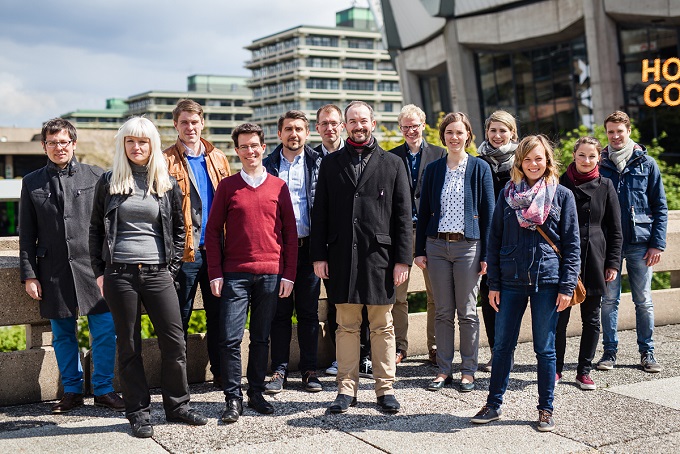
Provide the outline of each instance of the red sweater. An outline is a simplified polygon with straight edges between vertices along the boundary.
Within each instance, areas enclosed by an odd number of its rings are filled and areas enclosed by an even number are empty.
[[[297,238],[296,221],[288,188],[283,180],[269,174],[259,187],[253,189],[238,173],[221,181],[216,189],[205,232],[205,244],[208,263],[208,274],[210,280],[222,277],[225,272],[240,272],[256,274],[282,274],[283,278],[294,281],[297,267]],[[226,239],[222,245],[223,231]]]

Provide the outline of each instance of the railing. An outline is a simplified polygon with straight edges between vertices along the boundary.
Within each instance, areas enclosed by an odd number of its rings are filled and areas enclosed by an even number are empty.
[[[51,328],[48,321],[40,317],[37,303],[26,294],[19,278],[18,241],[16,237],[0,238],[0,295],[4,295],[0,304],[0,326],[26,325],[26,350],[0,353],[0,406],[56,399],[61,392],[58,368],[52,344]],[[656,325],[680,324],[680,211],[669,213],[668,245],[655,271],[669,271],[671,275],[671,289],[653,291]],[[188,348],[187,371],[190,382],[202,382],[212,378],[210,374],[204,334],[189,335]],[[424,313],[409,315],[409,355],[415,355],[427,353],[425,330],[426,317]],[[143,341],[143,353],[149,386],[156,387],[160,385],[160,357],[155,338]],[[322,299],[319,309],[321,324],[319,339],[319,366],[322,367],[334,357],[325,322],[327,318],[326,303]],[[619,317],[619,329],[635,329],[635,315],[630,293],[622,295]],[[424,291],[425,287],[421,271],[413,266],[409,292]],[[577,335],[580,331],[580,320],[579,311],[573,311],[568,335]],[[91,373],[90,351],[81,356],[87,387]],[[528,321],[530,316],[527,310],[520,338],[522,342],[532,340]],[[291,364],[297,364],[299,355],[295,330],[291,347]],[[246,332],[242,346],[242,356],[245,362],[247,358],[248,336]],[[202,309],[202,302],[198,291],[195,309]],[[487,345],[482,325],[480,339],[481,345]]]

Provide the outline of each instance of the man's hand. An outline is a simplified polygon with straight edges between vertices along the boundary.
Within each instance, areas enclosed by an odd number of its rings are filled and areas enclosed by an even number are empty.
[[[610,282],[615,280],[618,274],[617,270],[613,268],[606,268],[605,271],[605,282]]]
[[[279,298],[285,298],[289,296],[292,292],[294,285],[292,282],[285,280],[282,279],[280,282]]]
[[[104,282],[104,277],[103,275],[96,277],[96,282],[102,296],[103,298],[104,296],[103,286]]]
[[[485,275],[487,272],[487,262],[483,261],[481,262],[480,263],[480,272],[477,274],[480,276]]]
[[[559,293],[556,300],[557,312],[561,312],[562,311],[568,307],[572,299],[572,297],[564,294]]]
[[[415,257],[414,261],[415,265],[424,270],[425,269],[427,268],[427,257],[425,256],[417,256],[419,257]]]
[[[405,264],[398,263],[395,264],[393,273],[394,285],[397,287],[406,281],[408,277],[409,270],[409,266]]]
[[[645,252],[647,253],[643,256],[643,260],[646,260],[646,265],[649,267],[656,265],[659,261],[661,257],[662,251],[658,249],[654,248],[650,248]]]
[[[42,291],[40,283],[37,279],[26,279],[25,284],[25,290],[28,295],[35,300],[42,300]]]
[[[221,293],[223,284],[223,279],[221,278],[217,278],[219,279],[215,279],[210,282],[210,286],[212,294],[217,297],[221,297]]]
[[[489,294],[488,296],[491,307],[497,312],[499,311],[500,297],[500,292],[498,291],[489,290]]]
[[[321,279],[327,279],[329,278],[328,269],[328,262],[326,261],[315,261],[317,262],[313,262],[314,271],[315,275]]]

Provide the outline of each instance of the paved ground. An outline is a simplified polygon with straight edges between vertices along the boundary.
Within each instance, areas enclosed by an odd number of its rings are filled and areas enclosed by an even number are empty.
[[[583,392],[574,383],[578,341],[569,338],[565,378],[556,388],[555,408],[556,432],[543,434],[535,430],[537,392],[533,351],[531,343],[518,345],[515,367],[503,408],[503,420],[483,426],[472,426],[468,420],[485,402],[489,373],[477,374],[477,390],[463,395],[452,386],[436,393],[423,389],[437,371],[420,357],[409,358],[397,368],[396,394],[402,405],[402,412],[392,416],[381,414],[376,408],[371,380],[362,379],[358,406],[343,415],[330,415],[325,409],[335,396],[334,377],[321,377],[326,391],[311,395],[302,391],[299,374],[291,377],[288,390],[271,399],[276,409],[275,416],[260,416],[248,408],[238,423],[227,425],[217,422],[224,407],[223,395],[208,384],[192,385],[192,399],[195,407],[212,419],[207,426],[195,427],[165,422],[157,389],[153,396],[153,418],[155,437],[140,441],[130,435],[127,420],[122,416],[93,406],[91,396],[85,406],[67,415],[55,417],[49,413],[51,402],[0,408],[0,453],[27,452],[146,452],[237,452],[241,453],[294,452],[354,453],[471,452],[680,452],[680,325],[657,327],[655,335],[657,356],[664,369],[660,374],[648,374],[640,370],[634,332],[622,332],[618,367],[612,371],[592,373],[599,390]],[[488,348],[480,351],[480,362],[488,360]]]

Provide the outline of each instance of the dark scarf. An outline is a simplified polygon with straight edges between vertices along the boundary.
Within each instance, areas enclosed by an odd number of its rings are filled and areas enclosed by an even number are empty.
[[[513,165],[515,152],[518,145],[516,142],[511,142],[498,148],[493,147],[486,141],[484,141],[477,150],[478,155],[484,159],[491,167],[493,172],[497,174],[505,171],[509,172]]]
[[[599,171],[599,165],[589,172],[585,174],[578,171],[574,162],[572,162],[568,167],[566,173],[569,179],[573,182],[576,187],[584,183],[594,180],[600,176]]]

